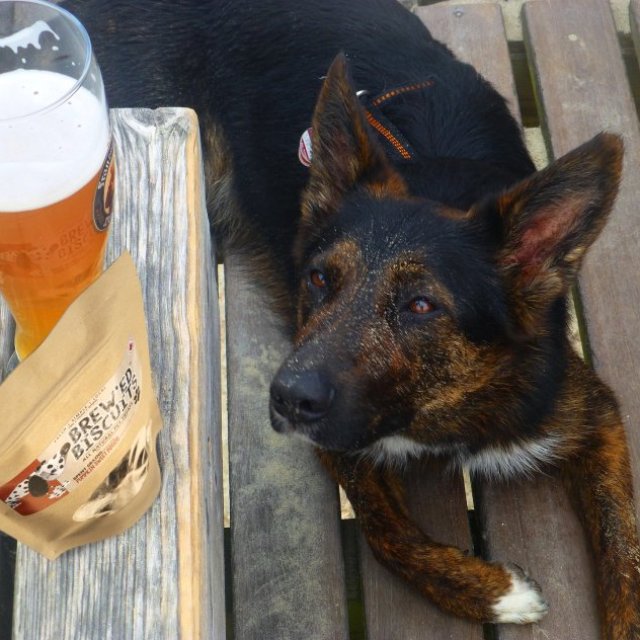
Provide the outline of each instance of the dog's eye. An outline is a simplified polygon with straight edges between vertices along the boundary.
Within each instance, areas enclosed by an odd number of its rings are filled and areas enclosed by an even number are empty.
[[[419,296],[411,300],[408,306],[410,311],[415,314],[427,314],[435,311],[437,307],[427,298],[423,296]]]
[[[327,280],[325,274],[319,270],[315,269],[310,272],[309,276],[309,280],[312,285],[317,288],[321,289],[327,287]]]

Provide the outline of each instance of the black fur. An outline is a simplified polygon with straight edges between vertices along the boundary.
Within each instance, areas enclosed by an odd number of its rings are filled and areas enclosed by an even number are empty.
[[[232,151],[235,187],[243,209],[271,248],[277,247],[282,273],[292,287],[290,253],[298,217],[299,194],[309,173],[297,160],[298,137],[309,126],[315,102],[330,62],[340,50],[346,52],[355,86],[373,96],[402,85],[434,78],[434,87],[390,101],[382,110],[407,137],[419,158],[402,169],[413,193],[465,209],[487,192],[498,190],[533,171],[533,167],[502,97],[468,65],[458,62],[443,45],[434,40],[420,21],[394,0],[329,0],[321,2],[230,0],[125,1],[121,0],[78,0],[62,4],[81,19],[90,32],[104,76],[111,107],[189,106],[195,108],[205,128],[213,118],[221,125]]]

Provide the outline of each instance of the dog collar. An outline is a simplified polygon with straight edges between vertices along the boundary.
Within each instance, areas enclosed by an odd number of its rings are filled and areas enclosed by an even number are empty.
[[[365,90],[357,90],[357,96],[362,100],[366,119],[369,124],[380,137],[388,154],[403,162],[409,162],[414,159],[415,153],[407,139],[381,111],[381,106],[390,101],[404,94],[431,88],[435,83],[434,79],[428,79],[422,82],[403,85],[383,93],[368,101],[369,92]],[[313,128],[309,128],[301,135],[298,147],[298,157],[303,166],[310,166],[313,155],[311,133]]]

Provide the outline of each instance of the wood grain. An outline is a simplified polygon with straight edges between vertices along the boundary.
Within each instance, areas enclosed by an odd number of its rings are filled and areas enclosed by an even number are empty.
[[[117,172],[115,208],[107,259],[108,264],[125,248],[132,254],[141,278],[146,309],[154,384],[165,423],[157,446],[164,480],[160,497],[136,525],[120,536],[71,551],[52,563],[19,545],[16,572],[14,640],[53,640],[87,638],[130,639],[225,638],[223,543],[220,451],[217,304],[209,228],[205,210],[198,126],[194,112],[184,109],[149,110],[119,110],[112,112]]]
[[[640,321],[637,310],[640,299],[640,281],[635,277],[640,267],[640,221],[637,215],[637,196],[640,180],[637,167],[640,159],[640,133],[635,109],[620,53],[614,24],[608,5],[594,0],[572,1],[560,4],[531,3],[525,7],[526,31],[538,82],[538,90],[544,110],[545,125],[554,154],[561,155],[602,130],[621,133],[625,141],[625,166],[622,185],[614,212],[603,233],[587,255],[580,280],[580,289],[594,366],[598,372],[616,391],[626,420],[632,453],[632,465],[636,470],[640,461],[640,435],[637,424],[640,417],[640,397],[638,393],[637,363],[640,356]],[[563,62],[561,69],[545,54],[551,47]],[[640,505],[640,478],[636,477],[636,502]]]
[[[13,580],[16,546],[15,540],[5,535],[0,532],[0,622],[0,640],[10,640],[11,632],[11,624],[13,613]],[[4,367],[13,353],[14,325],[13,320],[4,301],[0,297],[0,382],[4,377]]]
[[[501,10],[499,4],[493,3],[468,5],[447,3],[446,5],[434,5],[426,7],[418,7],[415,11],[435,38],[446,44],[461,61],[472,64],[479,73],[491,82],[498,92],[507,99],[511,111],[515,118],[520,120],[520,112]]]
[[[640,358],[640,317],[637,312],[640,301],[640,231],[640,219],[637,214],[637,195],[640,189],[640,129],[609,5],[595,0],[571,0],[563,3],[528,3],[524,12],[527,39],[538,80],[538,91],[544,111],[545,126],[554,155],[559,156],[603,130],[622,134],[625,142],[625,157],[622,184],[614,210],[605,230],[587,255],[580,279],[580,291],[593,364],[601,377],[613,387],[620,402],[627,429],[635,478],[636,507],[640,506],[640,476],[637,472],[640,462],[640,403],[638,365]],[[551,49],[563,63],[560,69],[547,54]]]
[[[268,310],[263,294],[252,282],[239,259],[230,257],[225,264],[229,407],[229,441],[234,630],[235,640],[317,640],[337,640],[348,637],[345,585],[339,526],[339,508],[336,489],[320,465],[310,444],[275,433],[270,426],[268,412],[268,391],[271,380],[289,348],[289,343]]]
[[[530,481],[508,484],[476,483],[476,504],[483,527],[482,533],[489,559],[515,562],[529,571],[542,586],[543,592],[551,605],[551,611],[540,625],[522,627],[514,625],[498,627],[499,638],[597,638],[595,600],[590,561],[582,531],[559,480],[539,476]],[[475,5],[460,7],[432,7],[428,23],[435,37],[442,37],[461,59],[471,62],[507,99],[511,105],[517,105],[517,99],[500,10],[497,5]],[[550,47],[543,52],[557,63]],[[517,109],[511,111],[519,118]]]
[[[640,323],[637,312],[640,295],[640,285],[635,275],[640,267],[640,222],[637,216],[636,197],[640,186],[638,170],[640,139],[637,117],[620,52],[614,23],[608,4],[592,0],[573,0],[562,3],[528,3],[524,11],[526,40],[537,83],[537,90],[543,111],[545,129],[554,155],[560,156],[604,129],[624,134],[626,150],[623,182],[614,212],[602,235],[587,255],[580,279],[580,289],[592,361],[599,374],[613,387],[621,403],[628,435],[635,478],[636,505],[640,504],[638,466],[640,459],[640,435],[638,429],[640,414],[637,365],[640,354]],[[584,620],[593,615],[594,605],[573,599],[571,608],[562,607],[558,615]],[[595,628],[588,634],[583,630],[579,637],[598,638]]]

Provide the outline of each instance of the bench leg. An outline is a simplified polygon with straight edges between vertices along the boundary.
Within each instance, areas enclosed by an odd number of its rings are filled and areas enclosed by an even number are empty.
[[[633,485],[624,428],[616,410],[612,408],[609,413],[591,434],[588,442],[575,458],[570,460],[564,471],[564,478],[577,512],[581,517],[596,559],[597,580],[601,610],[602,636],[603,640],[630,640],[640,638],[640,554],[633,496]]]
[[[538,621],[548,610],[536,584],[525,576],[517,567],[490,563],[476,557],[466,555],[459,549],[434,542],[414,523],[408,513],[403,484],[399,475],[390,469],[376,466],[365,457],[319,450],[319,457],[337,482],[343,487],[353,506],[365,536],[376,558],[390,570],[402,577],[440,607],[452,613],[478,621],[527,623]]]

